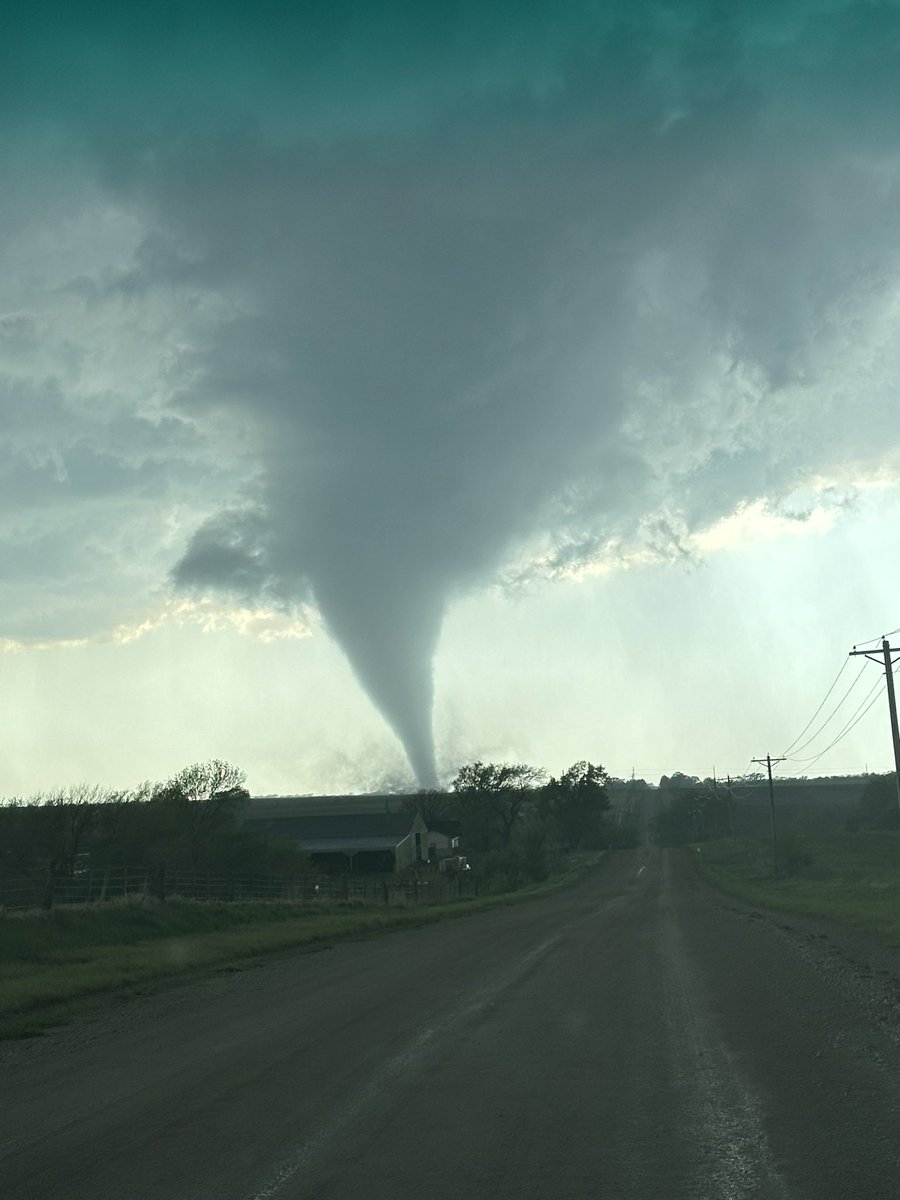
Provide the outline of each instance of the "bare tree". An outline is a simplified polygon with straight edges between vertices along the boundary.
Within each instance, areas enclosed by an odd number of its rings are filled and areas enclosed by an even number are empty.
[[[77,861],[96,824],[100,808],[112,800],[113,792],[98,785],[79,784],[38,794],[29,801],[31,805],[43,808],[47,814],[44,822],[45,844],[51,868],[55,874],[71,877]]]
[[[185,798],[192,802],[207,802],[217,796],[244,790],[246,779],[245,772],[223,760],[213,759],[206,762],[192,764],[184,768],[175,775],[168,785],[177,787]]]
[[[39,809],[37,828],[38,837],[47,865],[47,879],[43,905],[48,908],[52,906],[55,887],[59,880],[72,878],[79,857],[85,850],[90,837],[96,826],[99,812],[114,797],[112,792],[98,785],[81,784],[34,795],[28,802],[28,808]]]

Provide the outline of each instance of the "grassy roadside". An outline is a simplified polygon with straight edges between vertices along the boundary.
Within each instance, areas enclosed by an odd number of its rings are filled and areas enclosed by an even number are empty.
[[[780,849],[781,872],[777,878],[773,875],[771,843],[766,839],[745,839],[702,844],[691,851],[698,871],[712,885],[742,901],[786,913],[822,919],[875,934],[893,946],[900,946],[900,834],[883,832],[796,838],[793,834],[783,839]]]
[[[331,905],[324,909],[279,902],[236,904],[169,900],[59,908],[50,912],[0,915],[0,1038],[28,1036],[66,1017],[75,1001],[114,989],[130,989],[229,966],[276,951],[321,948],[340,939],[352,939],[426,924],[544,897],[579,881],[605,857],[603,853],[572,854],[565,870],[545,881],[513,892],[489,895],[439,906],[395,907]]]

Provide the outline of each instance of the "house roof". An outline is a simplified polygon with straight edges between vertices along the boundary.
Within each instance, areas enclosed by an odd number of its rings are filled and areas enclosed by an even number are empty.
[[[461,829],[461,822],[450,819],[428,819],[426,823],[428,830],[447,835],[451,837],[460,835]]]
[[[365,794],[328,796],[318,795],[252,797],[247,806],[247,814],[250,818],[325,815],[343,815],[377,813],[386,814],[412,811],[407,807],[410,798],[404,794]]]

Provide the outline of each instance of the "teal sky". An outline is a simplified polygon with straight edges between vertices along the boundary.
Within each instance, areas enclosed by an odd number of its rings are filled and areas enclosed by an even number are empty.
[[[851,644],[900,625],[897,555],[900,255],[900,5],[828,2],[801,4],[416,5],[328,4],[21,5],[0,32],[0,479],[0,650],[7,680],[0,795],[82,780],[127,784],[214,755],[244,766],[256,791],[352,790],[445,778],[473,756],[535,760],[555,771],[584,756],[624,772],[741,770],[750,758],[787,744],[814,710]],[[878,706],[813,769],[886,769],[891,759],[886,718]]]

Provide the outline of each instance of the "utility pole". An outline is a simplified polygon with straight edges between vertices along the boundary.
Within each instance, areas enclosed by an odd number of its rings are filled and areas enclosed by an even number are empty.
[[[887,691],[895,764],[895,778],[897,787],[898,807],[900,807],[900,728],[898,728],[898,720],[893,677],[893,663],[892,654],[898,652],[897,648],[892,649],[887,638],[883,638],[880,654],[883,662],[887,686]],[[864,656],[872,661],[879,662],[879,658],[872,655],[879,655],[878,651],[857,650],[855,645],[848,656]]]
[[[731,839],[733,843],[735,841],[734,818],[734,800],[730,773],[727,777],[727,784]]]
[[[765,759],[753,759],[752,761],[761,765],[766,765],[768,774],[768,781],[770,801],[773,862],[773,873],[778,877],[777,844],[772,766],[773,762],[778,763],[786,760],[783,756],[772,759],[771,755],[767,754]]]
[[[718,793],[716,771],[715,765],[713,765],[713,772],[712,777],[713,785],[714,807],[714,819],[717,826],[718,822]]]
[[[730,834],[732,842],[735,840],[734,829],[730,776],[728,776],[727,802],[730,825]],[[713,784],[713,791],[715,802],[716,818],[718,822],[718,805],[719,801],[718,784],[715,765],[714,765],[712,778]]]

